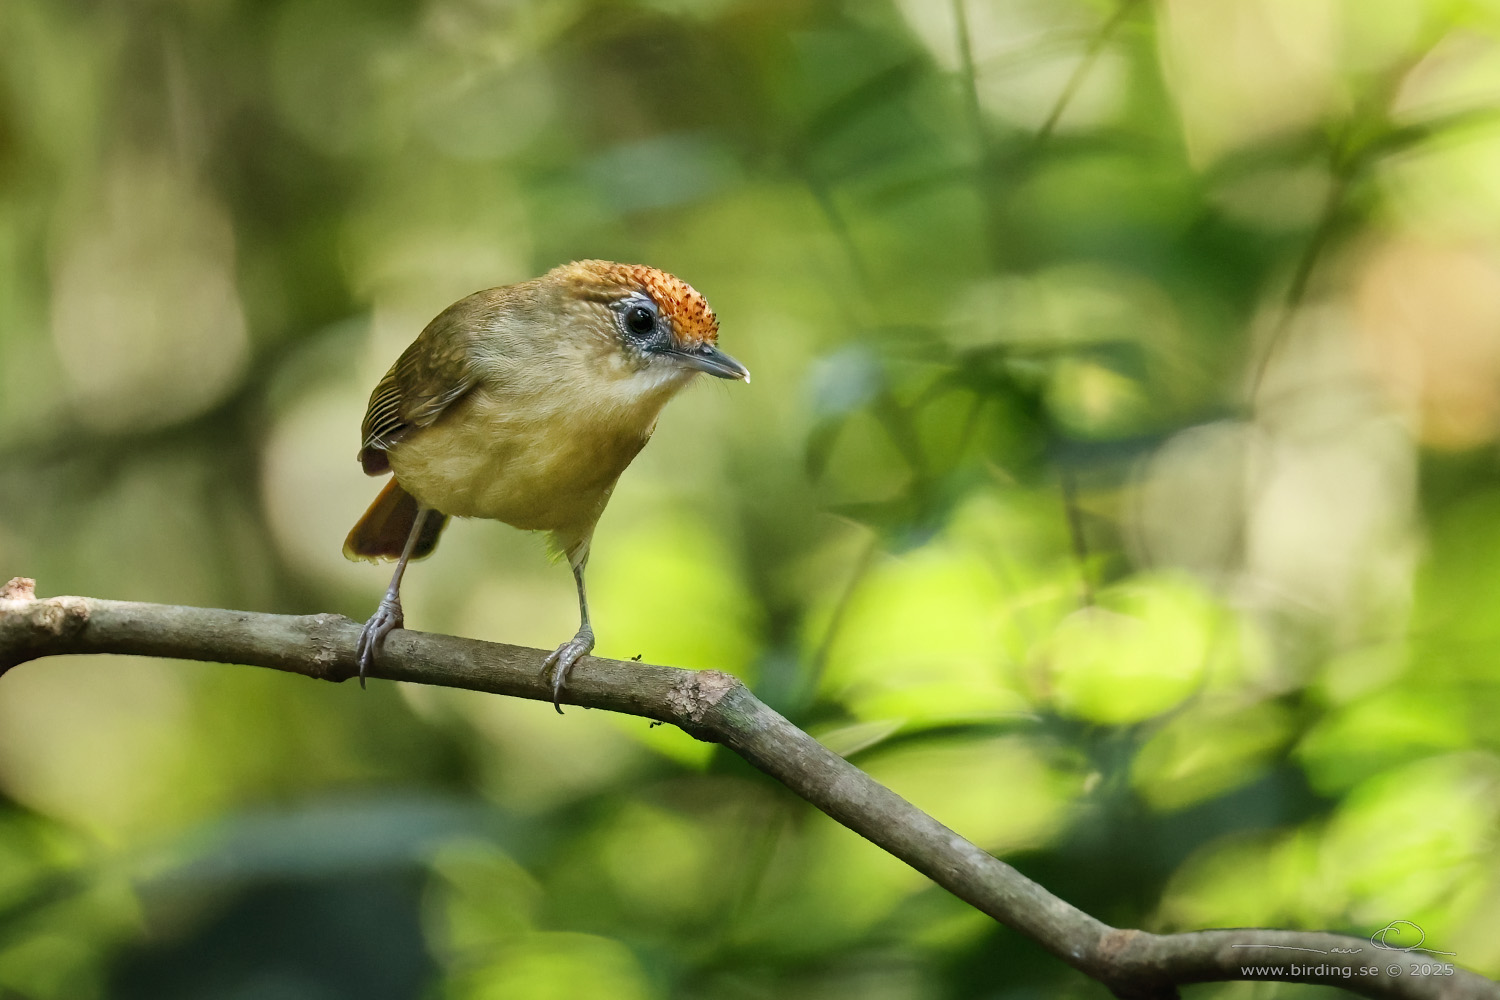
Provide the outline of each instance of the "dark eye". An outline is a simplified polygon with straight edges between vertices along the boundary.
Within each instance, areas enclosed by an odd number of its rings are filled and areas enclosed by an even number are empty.
[[[627,331],[633,335],[640,337],[648,336],[654,331],[656,324],[656,318],[652,311],[643,306],[636,305],[628,308],[624,314],[624,324]]]

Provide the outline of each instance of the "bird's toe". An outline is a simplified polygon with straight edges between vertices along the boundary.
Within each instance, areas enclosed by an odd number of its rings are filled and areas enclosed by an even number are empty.
[[[594,649],[595,640],[592,630],[586,627],[578,632],[573,638],[557,647],[543,662],[543,675],[552,670],[553,704],[558,713],[562,714],[560,703],[561,694],[569,674],[575,663]]]
[[[356,657],[360,684],[363,689],[373,666],[376,653],[387,635],[392,631],[404,626],[404,617],[399,602],[383,600],[377,610],[365,624],[358,638],[356,646]]]

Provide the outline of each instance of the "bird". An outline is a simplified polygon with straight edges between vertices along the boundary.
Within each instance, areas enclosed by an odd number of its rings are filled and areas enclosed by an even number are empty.
[[[408,563],[431,554],[450,517],[485,518],[548,534],[552,550],[568,560],[576,586],[581,627],[545,659],[542,673],[552,672],[553,707],[561,714],[561,697],[570,669],[595,646],[584,580],[595,527],[623,471],[649,441],[664,405],[699,374],[750,382],[750,370],[718,347],[718,318],[703,296],[681,279],[650,266],[583,259],[561,265],[532,280],[476,292],[448,306],[427,325],[372,391],[364,418],[359,460],[367,476],[392,475],[347,536],[342,550],[349,560],[396,561],[388,590],[358,636],[356,658],[362,688],[388,633],[405,625],[399,590]]]

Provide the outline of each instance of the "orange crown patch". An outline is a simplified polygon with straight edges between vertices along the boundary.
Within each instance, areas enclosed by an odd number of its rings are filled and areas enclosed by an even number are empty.
[[[673,275],[646,265],[621,264],[598,260],[577,261],[567,266],[586,269],[608,282],[636,288],[650,295],[664,316],[668,318],[676,336],[685,346],[694,347],[717,343],[718,319],[705,298],[690,285]]]

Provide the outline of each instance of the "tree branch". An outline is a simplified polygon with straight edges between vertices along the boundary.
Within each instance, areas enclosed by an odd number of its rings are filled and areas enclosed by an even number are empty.
[[[1412,965],[1432,964],[1429,955],[1380,949],[1367,940],[1324,933],[1271,930],[1216,930],[1163,935],[1110,927],[1067,903],[949,829],[826,748],[755,698],[738,680],[726,674],[586,657],[576,665],[562,699],[571,704],[626,713],[677,725],[698,739],[723,744],[836,820],[899,858],[996,920],[1026,935],[1070,966],[1106,985],[1117,997],[1144,1000],[1174,998],[1180,984],[1258,978],[1332,985],[1371,998],[1500,998],[1500,984],[1458,968],[1450,975],[1413,975]],[[0,674],[22,662],[49,655],[85,653],[131,654],[255,665],[337,682],[355,675],[354,645],[361,626],[339,615],[288,616],[74,597],[35,599],[33,581],[17,578],[0,591]],[[540,671],[545,651],[398,629],[388,637],[373,674],[378,677],[547,701],[553,696]],[[1294,962],[1305,974],[1287,973]]]

